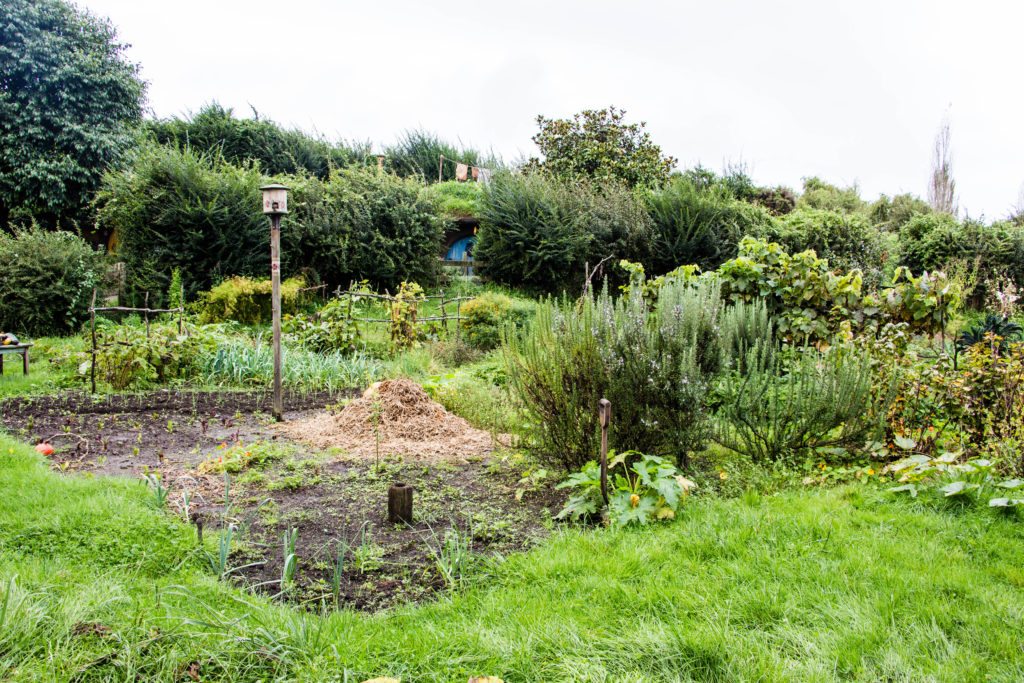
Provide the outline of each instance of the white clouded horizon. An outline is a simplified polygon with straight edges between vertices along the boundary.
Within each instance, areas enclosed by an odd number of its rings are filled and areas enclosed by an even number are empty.
[[[534,154],[535,116],[564,117],[586,108],[621,107],[631,121],[646,121],[653,139],[685,169],[699,163],[717,170],[727,163],[745,163],[756,183],[800,187],[802,177],[817,176],[841,185],[857,183],[866,199],[905,191],[925,196],[934,137],[947,111],[951,121],[955,176],[961,210],[991,219],[1006,216],[1017,203],[1024,178],[1023,91],[1019,84],[1024,3],[876,0],[853,4],[818,0],[694,2],[567,0],[463,3],[403,0],[352,3],[348,0],[234,1],[79,0],[80,5],[112,21],[149,84],[149,104],[154,116],[185,115],[214,100],[246,117],[253,107],[269,119],[337,139],[373,141],[375,147],[392,142],[406,129],[423,128],[450,140],[494,151],[509,161]]]

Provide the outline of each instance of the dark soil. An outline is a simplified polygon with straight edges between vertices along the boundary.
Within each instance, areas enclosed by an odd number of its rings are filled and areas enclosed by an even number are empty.
[[[382,453],[379,463],[290,441],[275,428],[266,393],[230,392],[155,392],[137,395],[116,395],[95,400],[87,395],[71,393],[55,397],[10,399],[0,403],[0,427],[31,444],[48,439],[56,449],[51,459],[56,468],[105,475],[139,476],[156,470],[170,490],[168,508],[211,530],[232,523],[239,532],[230,564],[234,579],[271,594],[281,594],[284,530],[296,529],[298,566],[293,585],[282,592],[285,598],[317,608],[335,603],[333,577],[339,551],[344,555],[338,590],[339,605],[372,611],[423,598],[447,587],[451,578],[471,580],[484,574],[487,558],[525,549],[548,534],[551,516],[565,498],[547,486],[529,487],[516,499],[523,467],[513,455],[497,453],[459,463],[423,462]],[[273,456],[233,474],[227,496],[222,474],[209,466],[236,443]],[[414,486],[414,524],[393,525],[387,521],[387,488],[398,480]],[[301,419],[338,403],[337,395],[287,396],[285,420]],[[466,547],[468,559],[445,579],[446,562],[437,562],[446,541],[449,549]],[[192,494],[186,510],[181,495]]]

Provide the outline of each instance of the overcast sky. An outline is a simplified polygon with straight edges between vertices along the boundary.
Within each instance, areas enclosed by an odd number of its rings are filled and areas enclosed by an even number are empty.
[[[614,105],[627,110],[629,119],[646,121],[654,140],[684,168],[700,164],[719,170],[727,163],[745,163],[757,183],[800,186],[802,177],[816,175],[840,184],[857,183],[866,198],[907,191],[925,196],[934,136],[946,112],[951,119],[955,176],[961,207],[973,216],[1004,217],[1018,202],[1024,176],[1023,2],[1019,0],[746,1],[530,0],[435,2],[428,0],[202,0],[82,0],[78,3],[113,21],[149,84],[149,104],[155,116],[187,115],[213,99],[249,117],[252,107],[276,121],[339,138],[389,143],[404,129],[423,127],[451,140],[494,151],[509,160],[534,154],[535,115],[568,116],[579,110]]]

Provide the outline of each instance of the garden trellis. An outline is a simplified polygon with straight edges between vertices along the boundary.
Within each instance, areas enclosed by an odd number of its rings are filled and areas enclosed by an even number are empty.
[[[416,302],[439,301],[439,315],[415,318],[414,324],[433,322],[440,322],[443,329],[447,330],[449,321],[456,323],[456,338],[460,336],[459,322],[463,319],[461,315],[461,303],[474,297],[460,296],[448,298],[443,290],[437,295],[425,295],[412,299],[404,299],[386,292],[382,294],[367,292],[350,285],[349,289],[344,291],[336,290],[334,295],[347,301],[346,312],[346,321],[350,323],[383,323],[394,324],[398,321],[394,315],[388,318],[369,318],[357,317],[353,311],[353,304],[360,299],[367,299],[385,302],[389,310],[394,310],[396,305],[411,301]],[[449,315],[446,307],[454,304],[456,308],[454,315]]]
[[[101,348],[118,344],[128,345],[124,342],[114,341],[98,345],[96,331],[96,312],[138,313],[143,315],[147,340],[150,336],[150,315],[178,313],[178,334],[185,334],[184,319],[184,304],[175,308],[157,309],[148,308],[149,291],[144,294],[145,307],[140,308],[136,307],[114,306],[96,307],[96,289],[93,289],[89,311],[90,319],[91,352],[90,375],[91,393],[96,394],[96,367],[97,351]],[[184,290],[181,294],[181,301],[184,301]]]

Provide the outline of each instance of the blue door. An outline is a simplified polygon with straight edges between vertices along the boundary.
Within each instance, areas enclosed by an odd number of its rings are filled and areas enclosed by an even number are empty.
[[[473,260],[472,254],[476,239],[473,235],[457,239],[449,248],[446,256],[446,260],[451,261],[469,261]]]

